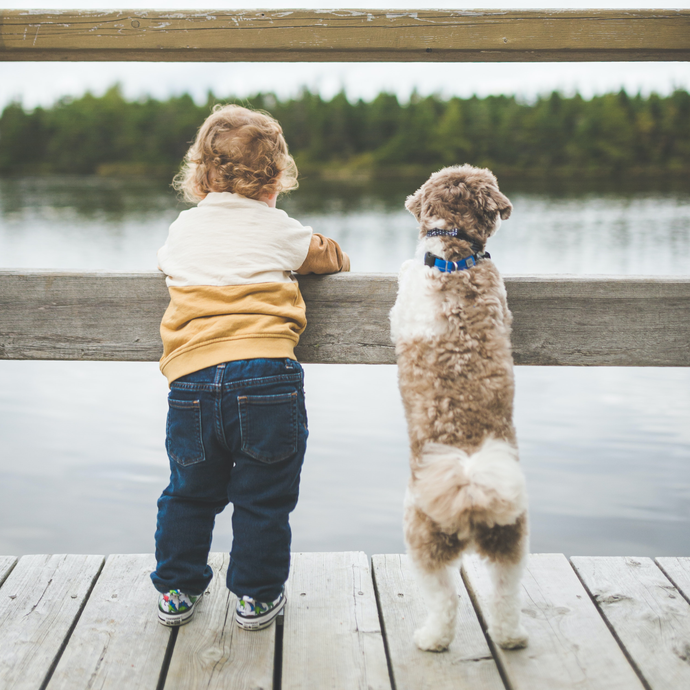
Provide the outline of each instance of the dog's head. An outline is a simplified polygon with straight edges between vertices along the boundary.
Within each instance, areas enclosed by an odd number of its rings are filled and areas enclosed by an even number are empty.
[[[412,195],[407,198],[405,206],[415,217],[420,225],[420,235],[423,239],[429,230],[437,228],[448,229],[458,228],[469,238],[483,248],[488,238],[499,228],[500,220],[509,218],[513,207],[508,198],[499,191],[496,177],[487,169],[481,169],[468,165],[448,167],[432,174],[428,180]],[[462,238],[442,237],[442,245],[452,254],[463,251],[466,247],[466,243],[461,247]]]

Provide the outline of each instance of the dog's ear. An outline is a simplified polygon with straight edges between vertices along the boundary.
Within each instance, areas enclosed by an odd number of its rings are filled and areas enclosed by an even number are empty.
[[[475,190],[469,201],[477,210],[480,214],[488,216],[493,220],[498,214],[503,221],[510,217],[512,210],[512,205],[508,198],[499,191],[498,187],[494,184],[485,185]]]
[[[510,216],[513,208],[511,203],[507,197],[499,191],[497,187],[492,188],[491,195],[490,195],[493,202],[494,202],[502,220],[507,220]]]
[[[411,213],[412,213],[418,222],[420,221],[421,210],[422,200],[422,188],[419,188],[414,194],[407,197],[405,204],[405,208]]]
[[[513,206],[506,195],[499,191],[497,186],[493,184],[484,188],[483,201],[483,206],[490,213],[494,213],[498,212],[501,216],[501,220],[508,220],[513,209]]]

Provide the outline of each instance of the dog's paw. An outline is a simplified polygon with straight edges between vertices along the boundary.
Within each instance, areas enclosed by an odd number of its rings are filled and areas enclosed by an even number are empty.
[[[415,631],[413,637],[415,643],[420,650],[426,651],[441,652],[446,650],[452,640],[452,636],[443,634],[438,631],[432,631],[429,627],[425,626]]]
[[[528,644],[529,637],[527,632],[521,625],[515,630],[508,631],[504,630],[489,629],[489,634],[496,644],[505,649],[520,649],[525,648]]]

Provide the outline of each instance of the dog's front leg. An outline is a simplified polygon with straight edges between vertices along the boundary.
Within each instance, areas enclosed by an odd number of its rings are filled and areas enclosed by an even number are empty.
[[[418,566],[415,569],[416,576],[427,610],[427,618],[423,626],[415,631],[414,636],[415,643],[421,650],[438,652],[446,650],[454,638],[457,609],[457,596],[456,589],[451,576],[451,568],[447,566],[431,571],[426,570]]]

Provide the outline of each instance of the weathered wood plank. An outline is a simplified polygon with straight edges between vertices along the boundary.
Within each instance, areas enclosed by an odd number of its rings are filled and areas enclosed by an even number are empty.
[[[514,316],[513,345],[515,363],[524,365],[665,366],[690,366],[690,276],[582,276],[510,276],[505,279],[509,305]]]
[[[0,587],[7,578],[17,562],[17,558],[12,556],[0,556]]]
[[[642,690],[643,686],[564,556],[560,554],[539,554],[530,556],[523,580],[523,623],[529,634],[529,646],[523,650],[507,651],[494,645],[494,653],[502,667],[512,690],[564,690],[573,688],[593,690]],[[469,591],[486,624],[488,616],[487,611],[492,589],[485,565],[476,557],[469,557],[463,562],[463,575]]]
[[[156,564],[152,555],[122,555],[109,556],[51,680],[48,686],[49,690],[78,690],[91,688],[119,690],[123,688],[134,690],[156,688],[170,638],[170,630],[158,624],[156,610],[157,595],[148,576]]]
[[[37,272],[0,271],[0,359],[56,359],[142,361],[158,360],[162,353],[159,329],[160,321],[169,301],[163,275],[158,273],[135,274]]]
[[[514,315],[513,348],[516,365],[690,366],[690,277],[516,276],[506,276],[507,298]],[[65,273],[50,271],[0,271],[0,359],[31,359],[157,361],[162,352],[158,326],[169,299],[161,273]],[[306,363],[348,363],[395,364],[394,349],[390,341],[388,315],[397,291],[397,277],[391,274],[351,274],[300,277],[300,286],[307,305],[308,325],[297,350],[299,360]]]
[[[227,554],[215,553],[210,555],[209,562],[214,572],[214,577],[192,622],[180,628],[165,683],[165,690],[188,690],[192,688],[203,688],[207,690],[220,690],[228,688],[235,690],[272,690],[273,682],[276,624],[262,631],[246,631],[236,627],[234,615],[237,598],[226,588],[225,579],[229,558]]]
[[[384,632],[393,679],[396,690],[435,690],[449,688],[456,690],[504,690],[504,685],[460,575],[456,573],[455,582],[459,596],[459,604],[455,639],[446,653],[438,654],[420,651],[413,642],[413,632],[424,623],[426,616],[424,601],[415,581],[408,557],[400,555],[376,555],[371,558],[377,597],[383,621]]]
[[[390,336],[389,313],[395,301],[397,290],[397,276],[382,274],[357,274],[353,273],[328,276],[299,277],[300,289],[307,305],[307,327],[296,350],[296,355],[302,363],[361,363],[368,364],[395,363],[395,353]]]
[[[659,557],[654,560],[665,574],[690,603],[690,557]]]
[[[390,690],[391,687],[371,576],[366,556],[363,552],[346,552],[342,553],[293,553],[291,572],[286,588],[288,600],[285,610],[281,690],[351,690],[356,687],[365,690]]]
[[[631,659],[652,690],[690,687],[690,605],[653,562],[650,558],[574,557],[571,561],[579,576]]]
[[[37,555],[21,557],[0,590],[0,687],[15,690],[35,690],[41,687],[51,672],[100,571],[104,560],[102,556],[66,555]]]
[[[687,60],[690,56],[690,13],[686,10],[471,10],[278,10],[192,11],[41,11],[7,10],[0,12],[0,60],[277,61],[520,61]]]

